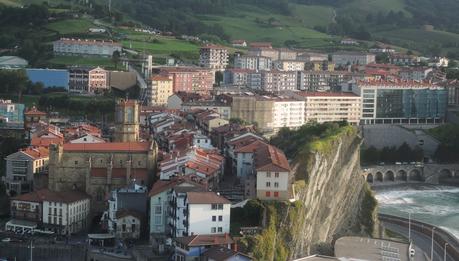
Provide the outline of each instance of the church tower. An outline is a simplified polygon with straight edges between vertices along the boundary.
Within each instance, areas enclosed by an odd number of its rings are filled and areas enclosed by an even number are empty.
[[[139,105],[137,101],[133,100],[122,99],[117,102],[115,109],[115,125],[114,142],[139,142]]]

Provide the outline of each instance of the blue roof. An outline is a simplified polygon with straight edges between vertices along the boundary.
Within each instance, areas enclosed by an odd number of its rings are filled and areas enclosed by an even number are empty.
[[[26,69],[27,75],[30,81],[34,83],[38,82],[42,82],[46,88],[55,87],[62,87],[68,90],[69,88],[69,74],[68,70],[52,69]]]

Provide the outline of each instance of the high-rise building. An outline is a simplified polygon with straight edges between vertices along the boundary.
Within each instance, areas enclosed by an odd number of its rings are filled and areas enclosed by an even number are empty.
[[[122,99],[116,104],[115,113],[115,133],[114,138],[116,142],[135,142],[139,141],[139,105],[137,101],[131,100],[126,100]]]
[[[447,103],[447,90],[442,87],[428,83],[411,81],[358,81],[352,84],[352,91],[362,98],[362,118],[361,122],[364,124],[426,124],[439,123],[444,121],[446,115]]]
[[[200,65],[206,68],[209,68],[217,71],[221,71],[225,70],[225,69],[228,64],[228,51],[225,47],[216,45],[207,45],[200,48]]]

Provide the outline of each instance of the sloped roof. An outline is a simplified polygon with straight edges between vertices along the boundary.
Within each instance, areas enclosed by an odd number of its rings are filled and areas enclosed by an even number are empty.
[[[234,243],[234,241],[230,235],[226,234],[221,234],[217,235],[196,235],[184,237],[180,237],[174,239],[181,244],[191,247],[196,246],[206,246],[221,245],[225,245]]]
[[[231,204],[231,202],[227,199],[225,197],[221,196],[214,192],[187,192],[187,196],[189,204],[218,204],[216,203],[223,204]]]
[[[81,151],[104,152],[114,151],[127,152],[145,152],[149,151],[150,146],[150,142],[115,142],[111,143],[86,143],[88,144],[68,143],[64,144],[63,151],[73,151],[77,152]]]
[[[271,145],[264,147],[260,147],[260,149],[256,151],[255,156],[255,165],[257,171],[291,171],[289,163],[284,153],[279,149]]]
[[[24,194],[12,198],[12,200],[26,201],[31,202],[40,202],[47,201],[56,202],[69,203],[74,202],[85,199],[90,198],[87,194],[82,192],[76,191],[67,191],[57,192],[46,189],[39,190]]]

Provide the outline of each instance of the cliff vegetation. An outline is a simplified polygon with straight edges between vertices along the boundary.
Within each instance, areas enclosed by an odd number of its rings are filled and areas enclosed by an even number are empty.
[[[244,236],[241,241],[243,247],[257,260],[289,260],[317,253],[329,255],[333,255],[333,244],[336,239],[345,235],[373,235],[377,233],[375,229],[376,225],[377,204],[370,189],[360,174],[360,163],[359,150],[361,142],[357,129],[344,123],[329,123],[325,124],[308,124],[295,131],[282,129],[277,136],[271,139],[272,144],[284,150],[291,162],[292,169],[295,174],[294,189],[296,197],[294,202],[265,202],[255,201],[258,207],[258,216],[259,224],[264,228],[258,235]]]

